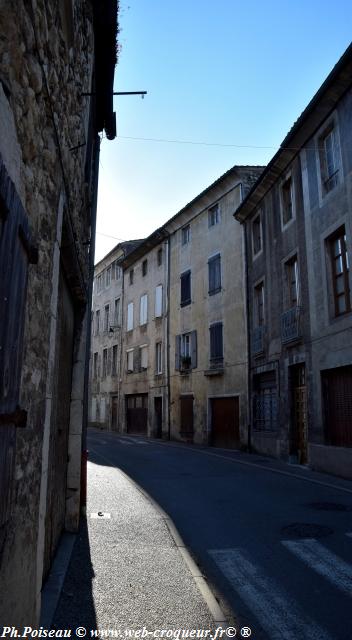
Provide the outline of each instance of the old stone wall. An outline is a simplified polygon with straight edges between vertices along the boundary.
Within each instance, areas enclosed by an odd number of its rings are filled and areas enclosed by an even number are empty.
[[[38,265],[30,265],[26,309],[20,405],[28,411],[27,427],[17,431],[15,475],[13,479],[11,516],[1,537],[0,559],[1,591],[7,597],[1,598],[0,619],[7,625],[35,625],[38,618],[43,546],[49,440],[52,417],[53,374],[57,359],[56,344],[59,275],[61,270],[68,282],[76,317],[73,362],[79,362],[84,325],[84,307],[87,289],[89,228],[89,189],[86,183],[86,157],[89,115],[89,98],[81,95],[91,90],[93,53],[93,35],[90,3],[78,0],[73,3],[50,0],[0,2],[0,152],[28,217],[34,243],[38,249]],[[82,362],[75,374],[76,399],[82,391]]]

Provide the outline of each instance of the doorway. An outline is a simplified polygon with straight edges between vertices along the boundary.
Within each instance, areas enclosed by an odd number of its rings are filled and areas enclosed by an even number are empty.
[[[299,464],[306,464],[308,459],[307,452],[307,433],[308,429],[307,420],[307,399],[306,376],[305,364],[300,364],[290,367],[291,401],[291,426],[290,449],[290,455],[296,457]]]

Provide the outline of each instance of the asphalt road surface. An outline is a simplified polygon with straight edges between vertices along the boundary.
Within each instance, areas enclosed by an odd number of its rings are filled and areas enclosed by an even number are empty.
[[[206,576],[225,610],[238,629],[247,625],[251,630],[251,638],[258,640],[347,640],[352,637],[352,483],[301,467],[289,465],[260,456],[213,448],[192,446],[89,430],[89,461],[120,468],[146,491],[172,518],[180,534]]]

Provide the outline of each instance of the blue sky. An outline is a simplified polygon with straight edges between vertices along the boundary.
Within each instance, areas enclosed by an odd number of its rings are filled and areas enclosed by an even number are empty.
[[[336,0],[333,4],[325,0],[268,1],[208,0],[120,0],[119,60],[115,75],[115,91],[147,90],[148,94],[143,101],[139,96],[115,96],[115,108],[117,115],[117,137],[113,142],[103,139],[101,149],[96,250],[97,262],[120,240],[147,236],[234,164],[266,164],[274,154],[289,129],[313,96],[351,41],[352,3],[346,0]],[[173,141],[182,142],[157,142],[143,138]]]

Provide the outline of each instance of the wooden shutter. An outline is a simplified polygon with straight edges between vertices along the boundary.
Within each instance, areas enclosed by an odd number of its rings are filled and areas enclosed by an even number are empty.
[[[133,302],[132,302],[128,304],[127,313],[127,331],[132,330],[133,328]]]
[[[180,363],[181,343],[181,335],[177,335],[175,339],[175,370],[180,370]]]
[[[210,327],[210,358],[223,358],[223,344],[222,327],[222,323],[216,323]]]
[[[37,251],[32,247],[27,217],[13,184],[7,173],[0,156],[0,301],[1,308],[0,321],[0,526],[6,522],[10,516],[11,488],[15,457],[16,427],[24,427],[26,423],[26,411],[19,408],[19,400],[23,345],[28,269],[29,263],[36,264],[38,260]]]
[[[192,331],[191,334],[191,367],[192,369],[197,367],[197,331]]]
[[[155,290],[155,317],[161,317],[162,315],[162,293],[163,289],[162,285],[158,285]]]
[[[213,294],[221,290],[221,258],[219,254],[208,260],[209,284],[209,294]]]
[[[181,306],[189,304],[191,301],[191,271],[189,271],[181,275]]]

